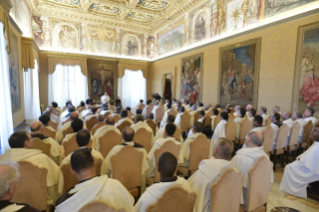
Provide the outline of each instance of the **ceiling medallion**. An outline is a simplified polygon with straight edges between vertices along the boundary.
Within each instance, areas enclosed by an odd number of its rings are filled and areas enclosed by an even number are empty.
[[[89,11],[91,13],[96,14],[111,15],[115,16],[120,10],[120,8],[105,4],[95,3],[94,3],[90,6]]]

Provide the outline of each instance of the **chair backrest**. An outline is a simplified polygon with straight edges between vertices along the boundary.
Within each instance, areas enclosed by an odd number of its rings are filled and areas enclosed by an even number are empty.
[[[95,132],[100,128],[106,125],[105,122],[99,122],[91,128],[92,136],[94,136]]]
[[[299,136],[301,128],[301,126],[299,122],[296,122],[292,125],[289,138],[288,146],[293,146],[298,144]]]
[[[168,140],[170,141],[166,141],[159,149],[155,150],[154,155],[155,153],[156,162],[155,167],[155,171],[154,182],[156,182],[160,180],[160,174],[157,169],[157,165],[158,166],[157,162],[162,154],[165,152],[169,152],[173,154],[176,158],[178,160],[181,147],[181,145],[178,145],[173,142],[175,141]]]
[[[176,126],[176,128],[175,132],[173,136],[175,139],[180,141],[181,137],[181,132],[182,132],[180,128]]]
[[[100,138],[98,142],[100,143],[100,151],[104,158],[106,158],[106,157],[110,151],[111,151],[113,147],[122,143],[122,134],[120,134],[113,130],[111,130],[109,131],[101,137]]]
[[[115,125],[121,118],[121,116],[117,114],[115,116],[114,114]]]
[[[78,182],[77,178],[75,176],[71,171],[71,164],[69,163],[65,164],[64,163],[61,167],[61,171],[63,176],[64,184],[64,192],[65,192],[69,189],[75,186]]]
[[[196,111],[194,114],[194,122],[198,121],[199,117],[199,111]]]
[[[146,212],[165,212],[163,211],[170,212],[193,212],[193,210],[196,198],[196,194],[194,192],[190,193],[179,186],[171,186],[173,187],[168,188],[159,199],[155,203],[151,204],[147,207]]]
[[[228,121],[233,120],[236,118],[233,114],[233,112],[232,112],[228,114]]]
[[[156,110],[156,114],[155,121],[159,122],[160,121],[162,120],[164,113],[164,111],[163,106],[159,106]]]
[[[154,136],[156,135],[156,123],[151,119],[147,119],[145,122],[149,125],[152,130],[153,130]]]
[[[283,124],[279,129],[277,132],[277,136],[275,144],[275,149],[284,149],[282,148],[286,147],[288,137],[290,130],[289,126],[287,124]]]
[[[79,114],[82,114],[80,113],[86,109],[85,107],[84,107],[80,107],[82,108],[78,109]]]
[[[116,179],[120,181],[127,189],[134,188],[142,185],[142,169],[143,157],[143,153],[135,149],[134,147],[130,146],[125,146],[115,155],[111,157],[112,169],[113,175],[113,179]]]
[[[154,107],[154,104],[152,103],[150,103],[147,108],[146,112],[146,116],[148,116],[152,111]]]
[[[60,111],[54,108],[52,108],[52,113],[58,117],[60,116]]]
[[[220,115],[221,114],[218,114],[215,119],[215,122],[214,131],[216,127],[220,121],[221,120]]]
[[[103,116],[104,116],[105,120],[107,117],[108,116],[112,113],[109,111],[107,112],[105,112]]]
[[[46,194],[46,182],[48,170],[45,168],[40,168],[33,164],[29,162],[25,161],[18,162],[20,166],[19,170],[21,175],[21,179],[17,183],[15,192],[11,201],[18,203],[24,203],[43,211],[47,209]]]
[[[210,212],[226,211],[233,212],[238,212],[240,208],[240,204],[242,189],[243,179],[234,169],[230,168],[225,170],[211,186],[210,189],[211,198],[210,205]],[[231,200],[233,201],[224,201],[227,199]]]
[[[99,108],[96,112],[97,114],[101,114],[100,113],[103,109],[104,108]]]
[[[189,113],[185,111],[180,117],[181,119],[181,130],[188,130],[189,128],[190,122],[190,118],[191,118]]]
[[[55,130],[57,131],[58,124],[56,124],[58,123],[51,120],[48,122],[48,126],[50,126]]]
[[[173,107],[168,113],[168,115],[174,115],[175,119],[177,114],[176,110],[175,109],[174,111]],[[164,121],[165,121],[165,120],[164,119]]]
[[[73,128],[71,126],[70,124],[70,126],[62,131],[63,136],[63,140],[67,134],[72,133],[73,133]]]
[[[152,140],[153,134],[144,128],[141,128],[136,131],[134,136],[133,141],[140,144],[144,147],[147,152],[147,153],[151,150],[152,144]]]
[[[116,108],[115,106],[110,106],[107,108],[113,112],[117,109]]]
[[[63,142],[63,147],[65,151],[65,156],[67,156],[71,153],[75,151],[77,148],[78,150],[78,145],[76,141],[76,134],[75,134],[67,141]],[[88,145],[88,148],[91,148],[92,146],[92,139],[91,139]]]
[[[190,148],[189,165],[188,169],[192,171],[198,169],[198,166],[201,161],[209,158],[209,154],[210,140],[203,134],[198,136],[197,136],[194,141],[190,142]]]
[[[267,154],[267,152],[271,152],[273,148],[273,144],[276,132],[276,131],[272,126],[268,126],[264,132],[263,133],[264,138],[263,147],[264,147],[263,149]]]
[[[247,188],[247,202],[246,211],[252,211],[261,206],[267,203],[269,191],[270,189],[270,180],[271,178],[273,165],[271,161],[269,161],[269,158],[265,156],[260,156],[254,164],[249,170],[248,174],[249,176],[249,180]]]
[[[145,107],[145,104],[140,104],[138,108],[143,111],[144,107]]]
[[[127,212],[123,209],[117,210],[112,207],[109,206],[103,202],[99,201],[93,201],[83,206],[79,211],[80,212],[90,212],[94,211],[107,212]]]
[[[312,121],[308,121],[308,122],[304,127],[304,131],[301,143],[305,143],[309,144],[310,142],[311,133],[313,128],[313,124]]]
[[[269,115],[268,117],[265,121],[265,124],[267,127],[271,125],[271,120]]]
[[[46,136],[50,137],[55,140],[56,136],[56,131],[52,130],[48,129],[50,128],[44,127],[43,130],[43,134]]]
[[[211,119],[209,115],[206,115],[204,119],[204,121],[203,126],[206,127],[211,125]]]
[[[40,139],[35,137],[33,143],[33,149],[37,149],[42,151],[45,154],[50,157],[51,156],[50,152],[51,146],[51,144],[43,141]]]
[[[245,115],[245,117],[242,123],[240,123],[239,139],[244,139],[250,131],[251,129],[252,123]]]
[[[70,121],[71,121],[70,116],[68,119],[63,122],[62,121],[62,126],[66,123]]]
[[[225,126],[225,136],[228,140],[233,141],[235,140],[236,135],[236,131],[237,123],[233,120],[228,120],[228,121]]]
[[[123,131],[125,127],[131,126],[131,123],[128,121],[126,120],[124,121],[119,125],[117,127],[122,134],[122,130]]]
[[[90,132],[92,128],[92,127],[98,123],[97,117],[93,116],[89,117],[91,118],[85,120],[86,127]]]

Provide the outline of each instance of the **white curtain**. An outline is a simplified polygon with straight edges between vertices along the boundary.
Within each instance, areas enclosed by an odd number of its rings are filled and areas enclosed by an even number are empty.
[[[32,122],[38,119],[41,114],[40,104],[39,95],[39,87],[38,68],[38,64],[36,60],[35,61],[35,68],[33,69],[28,69],[28,71],[23,73],[24,83],[24,102],[25,118],[27,122]]]
[[[123,78],[118,78],[118,89],[119,97],[121,98],[123,107],[128,107],[135,108],[141,99],[146,100],[146,80],[143,76],[143,74],[141,70],[137,71],[133,71],[126,69]]]
[[[10,87],[9,72],[8,55],[6,49],[6,43],[4,37],[3,30],[0,30],[0,99],[3,101],[0,105],[0,130],[1,148],[1,152],[4,153],[7,149],[11,149],[9,145],[8,140],[10,136],[13,132],[13,123],[12,116]],[[0,29],[3,29],[3,25],[4,24],[0,23]]]
[[[65,66],[58,64],[54,73],[49,75],[49,105],[51,105],[51,102],[54,101],[58,103],[61,108],[63,108],[68,100],[71,100],[74,106],[78,106],[83,99],[84,102],[88,95],[88,87],[87,76],[82,74],[80,66]]]

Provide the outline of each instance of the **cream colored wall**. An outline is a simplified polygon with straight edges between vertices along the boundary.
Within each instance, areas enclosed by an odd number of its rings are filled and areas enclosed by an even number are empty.
[[[161,92],[161,80],[162,74],[167,73],[175,67],[177,67],[176,80],[176,98],[179,99],[181,90],[180,86],[181,68],[181,58],[200,53],[204,53],[203,66],[203,73],[202,101],[205,105],[209,103],[218,104],[218,82],[220,78],[219,70],[219,48],[232,44],[260,37],[262,38],[261,45],[260,70],[257,107],[265,106],[270,109],[275,105],[279,105],[282,111],[287,110],[291,110],[293,83],[298,26],[310,24],[319,20],[319,14],[310,16],[289,22],[229,40],[211,45],[162,60],[154,62],[152,72],[152,93]]]
[[[39,53],[39,88],[40,100],[40,104],[44,104],[45,109],[48,105],[48,58],[46,53]]]
[[[19,61],[20,82],[20,97],[21,109],[18,111],[17,111],[12,115],[13,119],[13,126],[15,127],[19,124],[25,120],[24,103],[24,84],[23,79],[22,60],[22,48],[21,39],[21,35],[14,27],[10,22],[10,30],[15,34],[18,39],[18,43]]]

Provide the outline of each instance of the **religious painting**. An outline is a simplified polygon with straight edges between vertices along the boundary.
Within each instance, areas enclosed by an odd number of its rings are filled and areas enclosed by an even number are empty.
[[[225,107],[226,103],[231,103],[233,105],[240,105],[244,107],[248,104],[251,104],[255,107],[257,107],[257,100],[258,82],[259,68],[260,52],[261,38],[258,38],[220,48],[220,62],[219,66],[220,80],[219,79],[220,87],[219,85],[220,91],[219,100],[221,107]]]
[[[183,58],[182,57],[181,66],[181,84],[180,82],[181,88],[181,100],[184,101],[189,101],[193,103],[196,103],[197,101],[201,101],[202,91],[202,83],[203,61],[203,53],[199,54],[198,54]]]
[[[115,30],[108,29],[99,27],[99,28],[91,26],[87,28],[87,45],[88,49],[90,52],[94,52],[102,54],[113,54],[115,51]]]
[[[122,43],[122,54],[127,56],[136,57],[140,56],[141,46],[139,38],[136,35],[132,34],[126,34],[123,36]]]
[[[155,38],[152,36],[148,36],[147,41],[147,57],[150,58],[154,58],[155,52]]]
[[[280,14],[298,7],[300,7],[306,4],[316,1],[317,0],[278,0],[280,1],[274,0],[265,0],[264,6],[265,8],[265,18]]]
[[[160,33],[158,39],[159,55],[163,55],[169,52],[180,49],[181,48],[184,46],[185,24],[184,21],[180,23],[176,24],[177,25],[173,27],[175,28],[169,29],[168,31],[164,31],[161,35]]]
[[[12,51],[11,49],[11,54],[9,54],[9,69],[10,83],[11,103],[12,109],[12,113],[14,113],[20,110],[21,109],[20,92],[20,82],[19,63],[19,58],[18,43],[18,39],[16,35],[12,32],[10,32],[11,45]]]
[[[46,18],[42,18],[38,16],[32,16],[32,20],[31,21],[33,37],[35,41],[39,47],[51,47],[52,42],[51,29],[49,26],[49,21],[47,17]]]
[[[53,47],[61,48],[66,49],[78,49],[79,39],[79,32],[78,28],[74,25],[69,23],[60,22],[55,24],[53,32]]]
[[[293,97],[292,110],[297,111],[303,112],[307,107],[313,107],[315,111],[319,111],[319,23],[317,22],[309,25],[299,27],[298,32],[297,48],[295,69],[294,80]]]
[[[115,74],[116,74],[116,62],[112,62],[100,60],[88,60],[88,69],[89,73],[88,76],[89,94],[94,101],[98,102],[105,93],[105,92],[109,95],[111,99],[115,99],[117,94],[116,90],[117,86]]]
[[[28,37],[32,36],[31,35],[31,11],[27,3],[23,0],[11,0],[12,8],[10,11],[10,14],[11,16],[15,21],[23,33],[23,36]]]
[[[204,39],[205,39],[209,32],[209,25],[208,12],[205,10],[199,10],[195,15],[193,25],[193,40],[196,42],[200,41]]]

